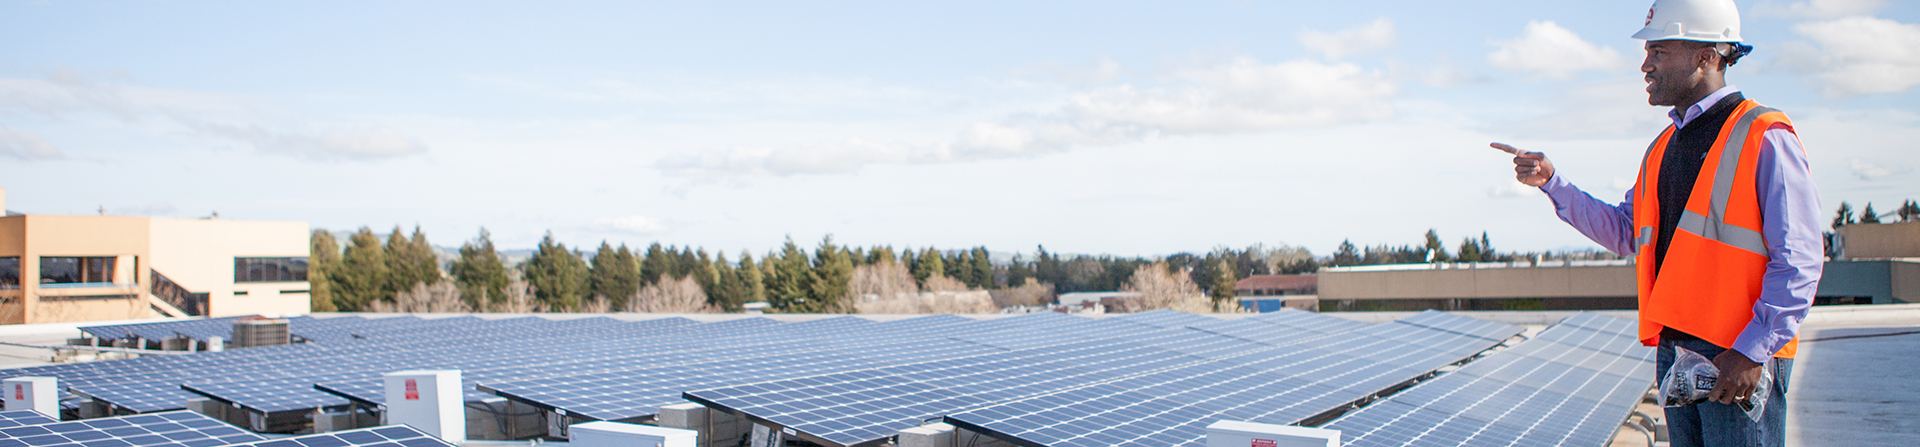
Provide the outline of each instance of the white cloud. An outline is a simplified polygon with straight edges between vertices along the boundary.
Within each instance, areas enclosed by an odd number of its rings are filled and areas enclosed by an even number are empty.
[[[1638,137],[1650,137],[1672,122],[1660,109],[1648,105],[1643,81],[1622,79],[1585,85],[1559,91],[1540,101],[1542,112],[1531,114],[1526,119],[1498,124],[1493,127],[1502,134],[1534,138],[1571,138],[1576,139]]]
[[[1329,33],[1309,29],[1301,32],[1299,36],[1302,45],[1329,58],[1336,59],[1351,55],[1363,54],[1388,48],[1396,42],[1396,30],[1393,22],[1385,17],[1381,17],[1365,25]]]
[[[638,235],[651,235],[661,233],[668,230],[667,226],[658,219],[642,216],[627,216],[623,217],[616,217],[596,219],[592,224],[593,228],[598,230],[633,234]]]
[[[5,157],[26,160],[34,160],[57,159],[62,158],[63,154],[37,135],[22,131],[17,131],[4,127],[0,127],[0,157]]]
[[[1544,196],[1544,193],[1538,188],[1526,185],[1515,180],[1501,183],[1502,184],[1490,187],[1486,190],[1488,198],[1503,199],[1533,197]]]
[[[1857,159],[1850,159],[1852,172],[1862,180],[1870,181],[1896,174],[1894,170]]]
[[[685,153],[660,159],[654,166],[671,175],[690,177],[716,177],[740,175],[848,174],[870,164],[928,164],[1017,157],[1063,151],[1073,147],[1107,145],[1140,141],[1154,135],[1205,135],[1330,126],[1389,118],[1395,114],[1387,100],[1398,88],[1386,75],[1351,64],[1333,64],[1301,60],[1266,65],[1245,57],[1217,65],[1174,69],[1172,86],[1140,87],[1129,84],[1074,93],[1048,112],[1011,115],[997,122],[976,122],[945,142],[926,144],[874,141],[856,137],[828,142],[794,144],[777,147],[737,147],[715,152]]]
[[[48,72],[43,79],[0,78],[0,110],[16,110],[56,118],[68,115],[99,114],[109,116],[126,125],[152,123],[173,124],[193,135],[245,143],[262,152],[284,154],[323,159],[370,159],[387,158],[423,152],[424,146],[398,131],[377,124],[352,122],[326,123],[294,116],[267,104],[237,96],[147,87],[96,81],[69,68]],[[34,136],[27,143],[37,142],[46,152],[52,148]]]
[[[1515,39],[1492,42],[1498,49],[1487,56],[1488,61],[1501,68],[1547,78],[1560,79],[1569,78],[1581,71],[1616,71],[1627,67],[1628,62],[1614,49],[1590,43],[1571,31],[1559,26],[1551,21],[1531,21],[1526,25],[1523,35]]]
[[[1057,61],[1045,61],[1014,69],[1011,73],[1015,77],[1038,76],[1049,77],[1068,84],[1077,85],[1095,84],[1114,81],[1129,73],[1129,69],[1117,61],[1110,58],[1104,58],[1090,65],[1071,65]]]
[[[1848,97],[1867,94],[1903,92],[1920,83],[1920,26],[1874,17],[1852,17],[1828,21],[1802,23],[1795,26],[1796,33],[1812,39],[1814,43],[1792,42],[1785,45],[1774,62],[1777,66],[1817,79],[1825,95],[1831,98]]]
[[[1810,1],[1782,4],[1770,1],[1761,3],[1753,8],[1754,15],[1793,19],[1824,19],[1860,15],[1870,15],[1886,6],[1886,0],[1810,0]]]

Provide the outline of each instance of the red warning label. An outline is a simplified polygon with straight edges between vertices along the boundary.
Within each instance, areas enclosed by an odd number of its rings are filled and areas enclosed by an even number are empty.
[[[419,400],[419,392],[417,383],[415,379],[406,379],[404,386],[404,400]]]
[[[14,388],[14,400],[24,400],[23,385],[24,384],[16,383]]]
[[[1251,443],[1251,447],[1276,447],[1277,444],[1275,440],[1261,439],[1253,439]]]

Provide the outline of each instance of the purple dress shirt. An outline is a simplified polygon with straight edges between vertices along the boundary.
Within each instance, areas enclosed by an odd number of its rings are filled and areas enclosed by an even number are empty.
[[[1764,236],[1770,258],[1762,285],[1762,293],[1752,310],[1755,315],[1730,348],[1758,363],[1763,363],[1795,337],[1813,302],[1823,267],[1824,253],[1820,217],[1822,209],[1808,163],[1796,134],[1789,127],[1777,125],[1764,132],[1758,157],[1756,182]],[[1635,255],[1632,208],[1633,191],[1626,192],[1626,201],[1616,205],[1593,198],[1557,172],[1541,189],[1551,198],[1558,216],[1590,239],[1616,253],[1627,256]],[[1677,108],[1668,113],[1675,127],[1684,127],[1724,97],[1740,90],[1730,84],[1682,111]]]

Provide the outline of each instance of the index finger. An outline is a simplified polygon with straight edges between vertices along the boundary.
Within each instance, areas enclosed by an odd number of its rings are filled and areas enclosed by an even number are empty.
[[[1495,143],[1490,143],[1490,147],[1506,152],[1516,156],[1524,155],[1528,152],[1503,143],[1493,142]]]

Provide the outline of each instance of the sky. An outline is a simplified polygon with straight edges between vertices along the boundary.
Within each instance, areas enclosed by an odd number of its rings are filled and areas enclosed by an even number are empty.
[[[1561,250],[1598,247],[1555,218],[1546,196],[1513,181],[1510,157],[1486,146],[1495,140],[1549,155],[1562,175],[1598,198],[1620,201],[1647,145],[1668,123],[1666,109],[1648,106],[1640,74],[1641,42],[1628,37],[1646,21],[1648,1],[1037,2],[462,2],[0,1],[0,179],[8,209],[35,214],[109,214],[303,221],[328,230],[422,228],[436,245],[454,246],[487,229],[501,249],[533,247],[547,232],[570,246],[670,244],[762,253],[790,238],[809,248],[828,233],[840,244],[905,246],[1152,256],[1255,244],[1302,246],[1324,256],[1345,239],[1359,245],[1416,244],[1433,228],[1450,244],[1486,232],[1499,250]],[[1749,97],[1789,113],[1806,148],[1825,209],[1872,202],[1883,214],[1920,191],[1920,2],[1882,0],[1742,1],[1743,36],[1758,49],[1727,74]]]

